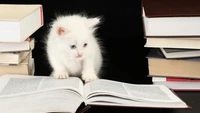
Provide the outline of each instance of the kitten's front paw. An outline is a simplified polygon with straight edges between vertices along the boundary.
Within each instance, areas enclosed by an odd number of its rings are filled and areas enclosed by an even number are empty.
[[[69,77],[68,73],[66,72],[53,72],[52,75],[53,76],[58,79],[65,79]]]
[[[99,78],[97,76],[96,74],[87,72],[88,73],[84,73],[82,74],[82,78],[86,83],[89,82],[93,81]]]

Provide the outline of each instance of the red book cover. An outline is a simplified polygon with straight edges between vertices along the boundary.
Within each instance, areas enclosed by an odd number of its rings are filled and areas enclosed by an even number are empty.
[[[200,82],[200,79],[196,79],[182,78],[174,78],[166,77],[166,81],[170,81],[179,82]]]

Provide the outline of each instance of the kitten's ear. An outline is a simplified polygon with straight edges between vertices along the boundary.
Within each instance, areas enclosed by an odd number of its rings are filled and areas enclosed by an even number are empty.
[[[68,31],[69,30],[63,27],[58,27],[57,29],[57,33],[60,37],[61,36],[67,33]]]
[[[99,24],[100,22],[100,18],[96,17],[95,18],[91,18],[87,19],[87,20],[86,24],[90,27],[93,27]]]

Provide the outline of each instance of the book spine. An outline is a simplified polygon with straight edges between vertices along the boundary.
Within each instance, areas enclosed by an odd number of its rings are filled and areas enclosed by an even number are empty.
[[[43,8],[44,7],[40,6],[40,15],[41,25],[45,24],[43,22]]]
[[[200,79],[186,78],[172,77],[153,77],[152,80],[154,82],[200,82]]]
[[[200,82],[200,79],[196,79],[184,78],[172,78],[168,77],[167,76],[166,81],[174,81],[179,82],[177,81],[184,82],[182,81],[187,82]]]

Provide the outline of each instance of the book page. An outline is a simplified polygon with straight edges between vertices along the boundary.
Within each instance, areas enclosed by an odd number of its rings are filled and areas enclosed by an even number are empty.
[[[131,97],[138,98],[144,100],[153,101],[170,102],[180,101],[180,99],[172,92],[165,86],[163,85],[136,85],[128,84],[124,83],[123,86],[124,86]]]
[[[0,42],[0,52],[10,52],[21,51],[25,51],[30,50],[30,42],[28,41],[24,41],[22,42],[17,43],[7,42]]]
[[[48,90],[50,91],[34,93],[28,95],[16,96],[5,98],[0,98],[0,109],[1,113],[48,113],[51,111],[52,113],[55,112],[68,112],[75,113],[75,112],[82,102],[83,99],[79,97],[72,92],[70,92],[63,90]],[[14,108],[13,106],[14,104]]]
[[[1,76],[0,79],[0,97],[11,96],[13,96],[27,94],[40,92],[44,92],[50,90],[59,90],[57,89],[69,90],[72,92],[79,94],[81,97],[83,94],[83,84],[81,80],[79,78],[73,77],[66,79],[55,79],[54,77],[42,76],[34,76],[22,75],[6,74],[8,75]]]
[[[131,84],[114,81],[100,79],[93,82],[89,83],[85,85],[85,93],[87,97],[87,99],[90,98],[100,95],[107,95],[116,96],[139,101],[145,101],[164,102],[180,102],[180,99],[164,85],[141,85]]]
[[[102,105],[106,106],[104,105],[113,106],[120,106],[141,107],[162,108],[186,108],[188,107],[185,103],[181,102],[163,102],[147,101],[139,101],[125,98],[121,97],[117,97],[109,95],[98,95],[100,96],[96,96],[87,100],[85,100],[86,105]]]

